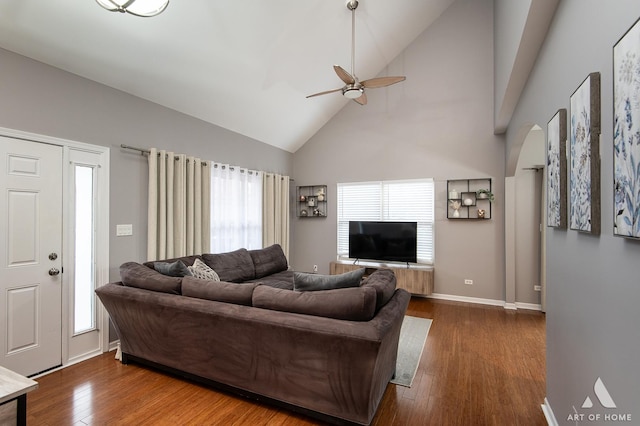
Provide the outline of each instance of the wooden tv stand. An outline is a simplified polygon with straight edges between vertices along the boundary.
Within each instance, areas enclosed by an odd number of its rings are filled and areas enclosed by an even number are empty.
[[[383,268],[393,270],[396,276],[398,288],[402,288],[413,294],[426,296],[432,294],[434,287],[434,271],[433,267],[421,267],[414,266],[409,268],[401,266],[380,266],[364,265],[334,261],[330,263],[330,274],[335,275],[340,274],[362,268],[366,269],[365,275],[371,274],[374,270]]]

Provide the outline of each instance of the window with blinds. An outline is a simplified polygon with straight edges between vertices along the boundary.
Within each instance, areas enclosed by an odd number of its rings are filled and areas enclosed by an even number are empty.
[[[349,239],[349,221],[406,221],[417,222],[417,253],[418,263],[433,264],[434,258],[434,185],[433,179],[421,179],[417,180],[381,181],[375,182],[341,183],[337,184],[337,219],[338,223],[337,248],[338,259],[348,259]]]

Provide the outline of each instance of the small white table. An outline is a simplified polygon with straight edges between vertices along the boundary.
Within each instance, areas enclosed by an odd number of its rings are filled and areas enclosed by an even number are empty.
[[[20,426],[26,425],[27,413],[27,393],[37,388],[39,384],[33,380],[0,366],[0,406],[10,403],[15,400],[17,401],[16,424]]]

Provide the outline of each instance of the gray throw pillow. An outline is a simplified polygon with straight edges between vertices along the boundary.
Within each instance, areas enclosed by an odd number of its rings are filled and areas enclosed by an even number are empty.
[[[156,271],[164,275],[174,277],[179,277],[190,276],[192,275],[188,268],[180,259],[176,261],[171,263],[165,262],[154,262],[153,267]]]
[[[337,275],[323,275],[298,272],[294,272],[294,291],[315,291],[355,287],[359,287],[363,276],[365,272],[365,268],[360,268],[360,269]]]

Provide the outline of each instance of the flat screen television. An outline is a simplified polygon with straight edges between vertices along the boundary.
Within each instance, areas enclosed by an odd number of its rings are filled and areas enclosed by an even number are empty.
[[[349,221],[349,257],[353,259],[361,259],[383,261],[391,261],[417,263],[417,222],[393,222],[371,221]]]

